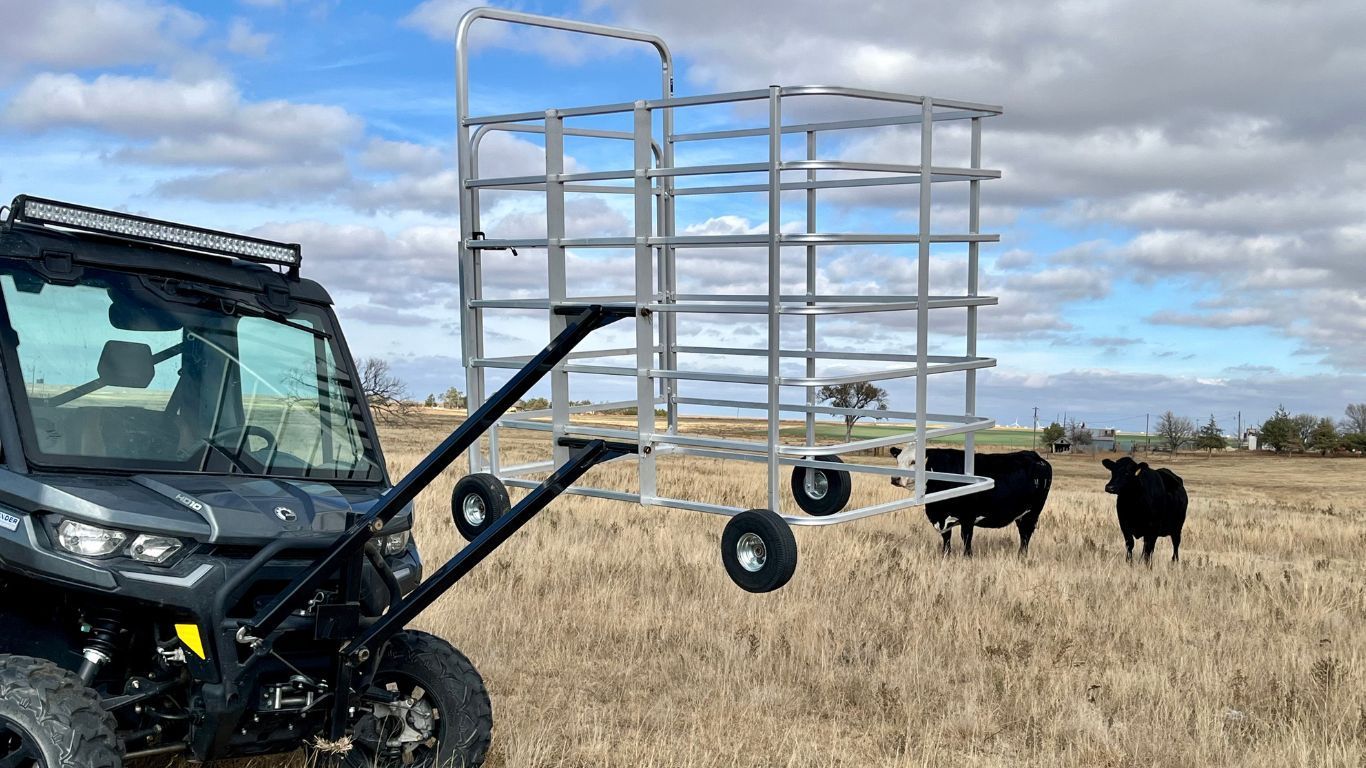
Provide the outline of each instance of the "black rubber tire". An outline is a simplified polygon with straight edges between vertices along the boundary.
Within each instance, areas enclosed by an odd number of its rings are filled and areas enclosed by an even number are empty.
[[[401,674],[408,683],[423,687],[439,714],[439,728],[435,755],[428,754],[413,764],[412,768],[478,768],[484,761],[491,741],[492,723],[491,702],[483,681],[470,661],[447,641],[424,632],[408,630],[395,634],[389,642],[376,672],[376,683],[382,683],[386,675]],[[310,749],[313,764],[346,768],[405,768],[400,757],[379,757],[361,739],[355,739],[350,751],[341,757],[329,757]]]
[[[721,553],[723,564],[730,578],[742,589],[755,593],[771,592],[784,586],[794,574],[797,563],[797,545],[790,526],[777,513],[764,509],[753,509],[734,515],[726,525],[721,540]],[[763,542],[764,560],[757,570],[751,570],[741,563],[738,548],[745,534],[754,534]]]
[[[791,477],[791,489],[798,506],[809,515],[821,517],[831,515],[844,509],[850,498],[852,489],[851,476],[848,471],[831,469],[815,469],[800,466],[794,468]],[[807,493],[805,485],[808,473],[820,472],[828,483],[826,492],[818,498]],[[837,455],[814,457],[820,461],[842,464],[842,460]]]
[[[111,714],[104,710],[96,692],[84,685],[78,676],[48,661],[29,657],[0,655],[0,725],[4,726],[5,734],[0,744],[0,762],[9,756],[19,766],[33,765],[42,768],[123,768],[121,741],[116,736],[117,723]],[[39,753],[32,763],[17,758],[13,745],[24,738],[29,751]]]
[[[510,498],[504,484],[494,475],[487,473],[478,473],[466,476],[457,482],[453,490],[451,504],[453,520],[459,532],[466,541],[472,541],[485,531],[495,521],[511,509]],[[464,499],[472,495],[477,496],[483,505],[484,515],[482,521],[475,523],[469,520],[463,510]]]

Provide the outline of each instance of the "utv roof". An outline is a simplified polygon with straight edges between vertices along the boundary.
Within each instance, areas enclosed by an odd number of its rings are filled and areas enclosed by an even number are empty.
[[[63,263],[108,266],[130,270],[179,275],[260,291],[287,286],[286,290],[297,297],[331,304],[330,296],[315,282],[298,278],[302,257],[300,244],[278,242],[250,236],[26,195],[16,196],[5,219],[0,222],[0,255],[41,260],[61,271]],[[284,275],[268,267],[284,268]]]

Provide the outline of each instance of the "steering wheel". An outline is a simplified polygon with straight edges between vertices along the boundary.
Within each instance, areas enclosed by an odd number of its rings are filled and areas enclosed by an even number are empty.
[[[224,428],[213,434],[208,440],[220,448],[229,447],[235,448],[240,444],[245,447],[247,440],[252,437],[258,437],[265,441],[265,447],[261,450],[272,451],[276,445],[277,439],[275,435],[265,428],[254,424],[248,424],[239,426]]]

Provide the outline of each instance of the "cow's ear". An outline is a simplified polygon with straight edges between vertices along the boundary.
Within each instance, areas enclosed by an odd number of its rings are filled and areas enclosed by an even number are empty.
[[[1116,463],[1112,460],[1107,458],[1102,460],[1103,466],[1108,469],[1113,469]]]
[[[1144,470],[1149,469],[1149,465],[1145,462],[1139,464],[1135,472],[1136,474],[1140,470]]]
[[[889,450],[891,457],[899,457],[902,452],[901,448],[893,446]]]

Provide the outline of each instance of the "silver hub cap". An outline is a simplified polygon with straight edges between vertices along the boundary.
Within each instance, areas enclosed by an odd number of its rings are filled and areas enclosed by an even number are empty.
[[[476,494],[469,494],[464,499],[462,503],[462,513],[467,522],[472,526],[479,526],[484,522],[486,515],[486,508],[483,499]]]
[[[812,469],[808,468],[804,474],[803,487],[805,494],[810,498],[814,500],[819,500],[824,498],[827,494],[829,490],[829,480],[824,471],[817,469]]]
[[[762,538],[757,534],[750,532],[742,535],[737,542],[736,549],[737,560],[742,568],[749,572],[759,572],[764,566],[767,559],[767,553],[766,546]]]

